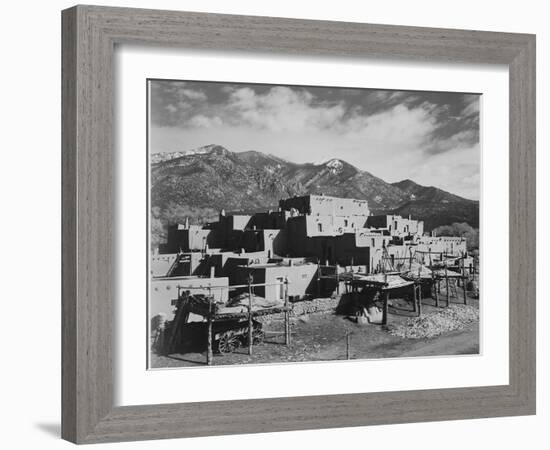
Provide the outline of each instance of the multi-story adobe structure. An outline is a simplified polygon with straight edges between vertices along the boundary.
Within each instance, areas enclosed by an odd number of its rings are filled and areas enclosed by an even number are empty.
[[[287,277],[294,280],[292,296],[298,297],[312,293],[318,264],[346,267],[352,266],[363,273],[375,273],[397,267],[399,262],[418,257],[417,252],[432,261],[452,256],[462,256],[466,254],[466,242],[465,238],[425,236],[423,221],[393,215],[372,215],[366,200],[347,199],[321,195],[306,195],[280,200],[278,211],[259,212],[254,214],[231,214],[221,211],[217,222],[202,226],[185,223],[172,226],[168,231],[167,242],[152,259],[151,274],[154,285],[156,277],[162,277],[163,285],[170,276],[204,278],[224,277],[230,285],[242,283],[246,274],[252,274],[256,279],[265,281]],[[272,292],[266,289],[263,293],[266,297],[279,295],[274,287]]]

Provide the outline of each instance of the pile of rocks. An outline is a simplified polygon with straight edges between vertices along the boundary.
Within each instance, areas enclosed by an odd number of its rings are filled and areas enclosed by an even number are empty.
[[[302,301],[294,303],[293,306],[292,315],[297,316],[319,312],[334,311],[338,305],[339,299],[337,298],[332,298],[317,298],[310,300]]]
[[[479,320],[479,309],[473,306],[463,305],[450,305],[449,307],[435,313],[429,314],[422,317],[411,318],[402,324],[391,324],[388,328],[389,333],[402,338],[413,339],[431,338],[439,335],[443,333],[462,329],[467,325]]]
[[[309,300],[305,300],[292,303],[292,310],[290,314],[291,317],[298,317],[313,313],[328,312],[334,312],[339,302],[339,297],[332,298],[317,298]],[[284,313],[276,313],[263,316],[257,318],[258,321],[265,323],[275,320],[280,320],[284,319]]]

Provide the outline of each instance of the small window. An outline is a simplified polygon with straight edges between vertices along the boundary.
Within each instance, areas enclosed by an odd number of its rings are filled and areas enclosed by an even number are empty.
[[[322,232],[323,231],[322,228],[322,223],[319,223],[317,224],[318,232]]]
[[[375,247],[375,238],[373,238],[371,239],[372,247]]]
[[[348,227],[348,220],[346,219],[344,219],[344,227]]]

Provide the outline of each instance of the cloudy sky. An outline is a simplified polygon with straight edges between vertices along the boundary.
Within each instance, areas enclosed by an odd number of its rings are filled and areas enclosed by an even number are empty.
[[[479,125],[480,96],[474,94],[319,87],[152,80],[150,84],[150,144],[152,153],[190,150],[207,144],[219,144],[234,152],[253,150],[269,153],[294,162],[318,162],[334,158],[342,159],[389,182],[409,178],[423,185],[433,185],[468,198],[478,199],[480,166]]]

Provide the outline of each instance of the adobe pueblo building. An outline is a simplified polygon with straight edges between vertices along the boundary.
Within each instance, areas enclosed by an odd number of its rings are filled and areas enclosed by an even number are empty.
[[[364,287],[388,287],[396,276],[405,283],[422,280],[439,284],[439,278],[456,276],[464,277],[472,265],[472,259],[468,256],[465,239],[458,237],[441,237],[425,234],[423,221],[393,215],[371,215],[367,201],[321,195],[307,195],[280,200],[278,210],[246,214],[228,214],[222,210],[217,221],[206,225],[178,224],[169,228],[166,241],[151,258],[150,317],[161,314],[169,321],[174,317],[175,307],[183,292],[208,296],[219,305],[230,302],[233,297],[249,292],[247,285],[254,285],[253,295],[268,303],[281,302],[287,297],[291,305],[318,298],[336,298],[344,292],[356,289],[358,284]]]

